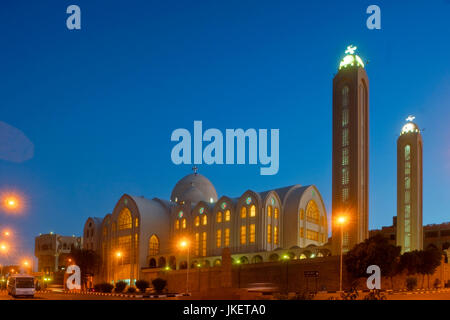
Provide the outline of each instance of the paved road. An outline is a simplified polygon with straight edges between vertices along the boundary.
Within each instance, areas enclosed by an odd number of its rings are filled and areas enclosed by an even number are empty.
[[[112,296],[102,296],[82,294],[68,294],[55,292],[51,293],[41,293],[37,292],[33,300],[126,300],[130,299],[135,300],[141,300],[143,299],[135,298],[120,297]],[[0,291],[0,300],[30,300],[31,298],[22,297],[14,298],[8,295],[7,295],[6,291]]]

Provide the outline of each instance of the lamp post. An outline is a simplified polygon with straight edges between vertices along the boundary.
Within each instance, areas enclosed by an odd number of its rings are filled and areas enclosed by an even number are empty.
[[[186,240],[182,240],[179,244],[182,249],[186,248],[187,250],[187,256],[186,281],[186,295],[190,294],[189,293],[189,260],[190,246],[188,241]]]
[[[342,216],[340,216],[337,220],[338,224],[340,224],[340,267],[339,289],[339,291],[342,291],[342,284],[343,266],[343,227],[346,221],[346,217]]]

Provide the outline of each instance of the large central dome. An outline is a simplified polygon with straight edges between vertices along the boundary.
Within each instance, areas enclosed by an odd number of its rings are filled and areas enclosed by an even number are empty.
[[[199,201],[212,202],[217,202],[218,198],[217,193],[212,183],[205,176],[195,173],[186,176],[179,180],[175,186],[172,192],[170,199],[175,202],[184,201],[191,201],[191,203],[198,203]]]

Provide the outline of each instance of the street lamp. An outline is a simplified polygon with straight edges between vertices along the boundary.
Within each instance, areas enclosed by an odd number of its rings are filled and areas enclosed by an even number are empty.
[[[187,259],[186,284],[186,293],[188,296],[189,292],[189,260],[190,246],[188,241],[187,240],[184,240],[180,241],[179,245],[181,249],[187,249]]]
[[[342,284],[343,264],[343,228],[346,221],[347,220],[345,216],[340,216],[339,218],[338,216],[337,222],[340,226],[340,231],[341,229],[340,236],[340,272],[339,287],[339,291],[342,291]]]

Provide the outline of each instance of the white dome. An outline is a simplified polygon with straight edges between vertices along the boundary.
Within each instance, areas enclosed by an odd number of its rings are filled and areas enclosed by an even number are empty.
[[[402,128],[401,134],[403,134],[411,132],[420,132],[419,128],[416,124],[412,122],[407,122]]]
[[[170,199],[175,202],[182,201],[191,201],[191,203],[198,203],[199,201],[212,202],[217,202],[218,199],[216,190],[212,183],[205,176],[198,174],[190,174],[178,181],[173,190]]]

